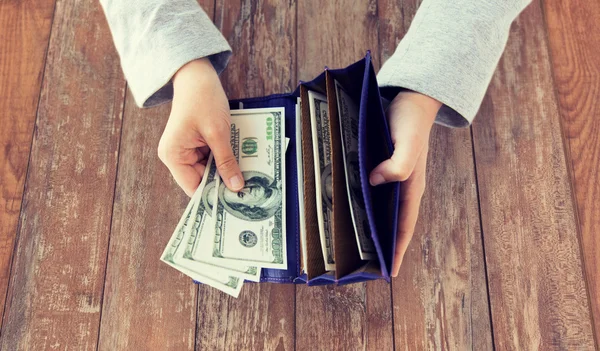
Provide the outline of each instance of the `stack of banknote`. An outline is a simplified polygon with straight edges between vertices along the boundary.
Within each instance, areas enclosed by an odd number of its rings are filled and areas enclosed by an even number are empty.
[[[376,258],[376,251],[370,235],[365,207],[360,182],[360,171],[358,161],[358,134],[359,112],[357,105],[339,83],[335,80],[335,99],[328,102],[327,96],[313,91],[308,91],[308,99],[314,160],[317,216],[325,267],[327,271],[333,271],[335,267],[332,210],[332,172],[331,161],[333,160],[330,122],[332,117],[338,119],[339,131],[333,131],[340,133],[342,150],[341,157],[344,164],[346,190],[350,209],[350,215],[358,248],[358,252],[362,260],[371,260]],[[329,116],[329,103],[337,103],[338,116]],[[302,189],[310,192],[313,189]]]
[[[285,108],[267,108],[263,109],[231,110],[231,143],[245,181],[245,187],[239,192],[231,192],[220,179],[212,155],[208,159],[207,166],[200,184],[188,205],[162,255],[161,260],[197,281],[237,297],[244,281],[259,281],[262,268],[286,269],[285,196],[285,155],[286,143],[284,125]]]

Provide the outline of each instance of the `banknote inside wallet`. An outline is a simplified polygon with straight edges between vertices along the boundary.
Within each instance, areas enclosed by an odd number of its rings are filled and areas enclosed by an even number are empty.
[[[376,251],[376,257],[368,261],[357,260],[351,254],[348,246],[348,254],[344,255],[341,274],[336,275],[339,284],[343,284],[358,278],[372,274],[389,278],[395,244],[399,195],[399,183],[391,183],[374,187],[369,184],[369,174],[378,164],[392,156],[393,148],[390,133],[382,101],[369,54],[364,59],[343,69],[327,70],[328,88],[336,81],[359,107],[359,116],[358,135],[359,139],[358,158],[360,173],[360,186],[368,219],[369,234],[374,244]],[[356,246],[356,238],[344,237],[346,231],[335,232],[337,240],[342,240],[350,247],[350,240]],[[379,273],[373,269],[378,266]],[[342,222],[336,225],[343,226]],[[338,260],[336,252],[336,265]]]
[[[311,284],[319,284],[318,276],[324,281],[331,279],[337,280],[360,268],[365,263],[360,258],[350,212],[342,152],[340,129],[337,106],[337,101],[333,79],[326,70],[325,72],[314,80],[306,84],[301,84],[300,89],[301,108],[304,179],[304,196],[306,235],[306,246],[307,259],[306,260],[307,266],[302,268]],[[327,99],[331,157],[330,161],[331,169],[331,183],[332,231],[332,236],[334,251],[334,271],[326,273],[322,245],[318,225],[316,201],[320,201],[317,196],[315,189],[315,166],[312,145],[311,123],[308,92],[309,90],[325,95]],[[321,175],[324,192],[326,185],[325,176]]]
[[[363,263],[360,257],[351,216],[350,207],[347,191],[346,179],[342,154],[342,143],[340,129],[340,121],[338,117],[338,104],[334,80],[328,69],[326,72],[326,88],[328,104],[330,124],[331,143],[332,197],[333,219],[333,234],[335,261],[335,278],[339,279],[355,270]]]
[[[318,224],[316,204],[315,183],[315,175],[311,128],[310,123],[310,115],[308,103],[308,88],[301,84],[300,89],[301,108],[300,109],[301,116],[302,140],[302,153],[304,185],[304,218],[300,218],[300,221],[304,221],[306,233],[306,242],[301,242],[301,245],[306,245],[306,250],[299,250],[307,253],[306,259],[300,260],[306,262],[306,266],[301,269],[306,273],[309,280],[326,273],[322,252]]]

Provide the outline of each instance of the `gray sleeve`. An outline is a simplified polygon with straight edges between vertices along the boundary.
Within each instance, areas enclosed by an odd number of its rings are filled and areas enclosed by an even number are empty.
[[[116,48],[120,56],[122,68],[137,105],[147,107],[172,100],[173,90],[171,79],[178,69],[192,60],[208,56],[218,73],[224,69],[231,55],[231,49],[227,42],[203,10],[195,0],[100,0],[109,24]]]
[[[384,96],[391,97],[402,88],[413,90],[432,97],[444,104],[437,116],[436,123],[454,127],[466,127],[472,122],[480,106],[490,81],[507,41],[511,23],[532,0],[488,0],[484,1],[470,0],[424,0],[414,18],[409,30],[398,46],[395,52],[385,63],[378,74],[377,78]]]

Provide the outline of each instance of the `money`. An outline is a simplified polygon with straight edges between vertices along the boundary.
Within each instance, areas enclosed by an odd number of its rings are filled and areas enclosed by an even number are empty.
[[[348,94],[336,80],[335,85],[337,98],[342,144],[342,151],[345,173],[347,192],[350,205],[350,210],[356,238],[359,249],[360,256],[362,260],[377,259],[376,252],[372,239],[370,237],[370,232],[360,180],[360,171],[358,157],[358,129],[359,109]]]
[[[250,265],[264,268],[287,269],[287,263],[285,221],[286,210],[285,203],[285,167],[284,108],[266,108],[261,109],[231,110],[231,139],[233,151],[236,156],[245,181],[245,187],[239,192],[231,192],[217,176],[215,188],[217,199],[213,207],[213,217],[215,222],[211,246],[201,247],[202,257],[206,256],[207,261],[219,265],[229,263]]]
[[[187,207],[161,257],[162,261],[178,270],[199,282],[220,290],[237,298],[243,284],[243,280],[238,276],[221,274],[209,271],[204,271],[201,273],[194,271],[176,264],[174,259],[178,251],[182,249],[182,241],[185,231],[190,223],[190,219],[192,214],[193,202],[190,202]]]
[[[302,245],[301,246],[302,266],[306,271],[308,252],[307,254],[306,237],[306,228],[304,218],[305,218],[304,199],[304,189],[303,166],[302,141],[302,122],[300,109],[301,103],[300,98],[297,98],[297,103],[295,107],[296,111],[296,122],[295,126],[296,130],[296,152],[297,174],[298,201],[299,215],[299,222],[300,236]]]
[[[214,227],[214,221],[212,218],[212,206],[216,199],[215,184],[215,179],[218,175],[212,154],[210,154],[207,162],[207,166],[204,173],[202,181],[191,200],[193,204],[191,217],[192,223],[185,232],[183,238],[184,248],[178,251],[174,258],[174,262],[180,266],[198,272],[210,271],[221,274],[231,274],[248,280],[257,282],[260,281],[260,268],[243,264],[232,264],[219,266],[210,264],[203,259],[199,252],[198,248],[202,246],[210,246]]]
[[[332,195],[331,148],[329,124],[328,107],[326,96],[312,91],[308,91],[313,149],[315,168],[315,184],[318,225],[326,270],[335,270],[333,239],[332,234]]]

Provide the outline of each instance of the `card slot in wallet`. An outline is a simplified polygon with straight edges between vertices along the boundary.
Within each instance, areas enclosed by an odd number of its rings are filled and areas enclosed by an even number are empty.
[[[301,101],[305,102],[302,109],[302,122],[304,126],[302,139],[306,146],[303,150],[305,177],[304,189],[305,193],[305,208],[309,211],[318,211],[317,196],[315,183],[317,179],[315,165],[311,127],[311,118],[309,108],[308,90],[327,96],[327,112],[330,158],[329,162],[330,166],[326,167],[324,173],[320,174],[322,194],[328,198],[322,202],[329,205],[332,213],[331,221],[332,225],[331,229],[334,251],[334,271],[325,272],[324,258],[319,230],[315,218],[305,213],[307,225],[312,224],[313,230],[307,229],[306,241],[308,247],[309,263],[307,271],[308,285],[318,285],[335,283],[340,278],[356,270],[363,263],[360,258],[352,224],[348,200],[344,170],[344,162],[342,157],[340,127],[337,111],[337,100],[332,80],[327,70],[312,81],[301,83],[300,90]],[[332,185],[331,193],[327,192],[328,184]],[[362,79],[362,74],[357,77]]]
[[[314,158],[313,151],[310,113],[309,108],[308,89],[304,84],[300,84],[300,93],[301,107],[300,112],[302,116],[301,127],[302,125],[302,151],[304,190],[303,194],[304,212],[304,218],[299,220],[304,220],[306,233],[305,251],[307,255],[305,261],[307,266],[302,268],[307,276],[307,280],[309,281],[326,273],[321,246],[317,215],[315,187],[316,189],[315,177]]]
[[[372,169],[371,164],[367,165],[366,158],[373,151],[368,151],[363,140],[372,121],[366,122],[365,116],[369,116],[377,124],[386,123],[385,116],[382,111],[381,102],[377,103],[378,95],[371,92],[370,87],[371,83],[377,86],[369,54],[365,58],[343,69],[329,70],[326,75],[332,82],[328,84],[333,90],[336,83],[344,93],[354,103],[350,104],[358,109],[358,125],[350,128],[357,128],[359,142],[357,155],[347,151],[346,157],[347,167],[349,186],[347,191],[354,192],[355,200],[362,196],[358,202],[366,213],[366,223],[359,221],[360,217],[355,217],[347,221],[351,235],[344,238],[348,246],[354,246],[355,254],[358,254],[357,237],[353,236],[355,229],[350,221],[354,220],[358,230],[358,226],[368,227],[364,232],[371,237],[373,243],[367,253],[371,256],[372,260],[362,260],[357,256],[345,257],[351,263],[346,266],[346,270],[337,277],[338,284],[344,284],[355,282],[389,277],[383,252],[380,243],[380,235],[387,236],[389,232],[379,230],[378,217],[379,206],[374,204],[368,177],[369,173]],[[376,140],[368,141],[383,145],[391,144],[389,132],[381,131]],[[356,165],[358,162],[358,172],[353,172],[352,165]],[[396,193],[389,193],[390,199],[396,197]],[[377,212],[373,213],[373,207],[377,207]],[[377,146],[373,149],[380,150],[381,146]],[[357,122],[346,122],[352,125]],[[344,119],[351,118],[347,114]],[[334,89],[331,94],[337,94]],[[345,108],[351,108],[348,104]]]
[[[335,276],[338,280],[342,277],[352,273],[364,263],[361,259],[355,235],[355,233],[347,190],[345,165],[343,157],[341,128],[340,121],[338,117],[338,101],[336,92],[334,79],[330,71],[326,69],[326,87],[328,104],[331,147],[331,152],[332,208],[333,236],[335,260]]]

